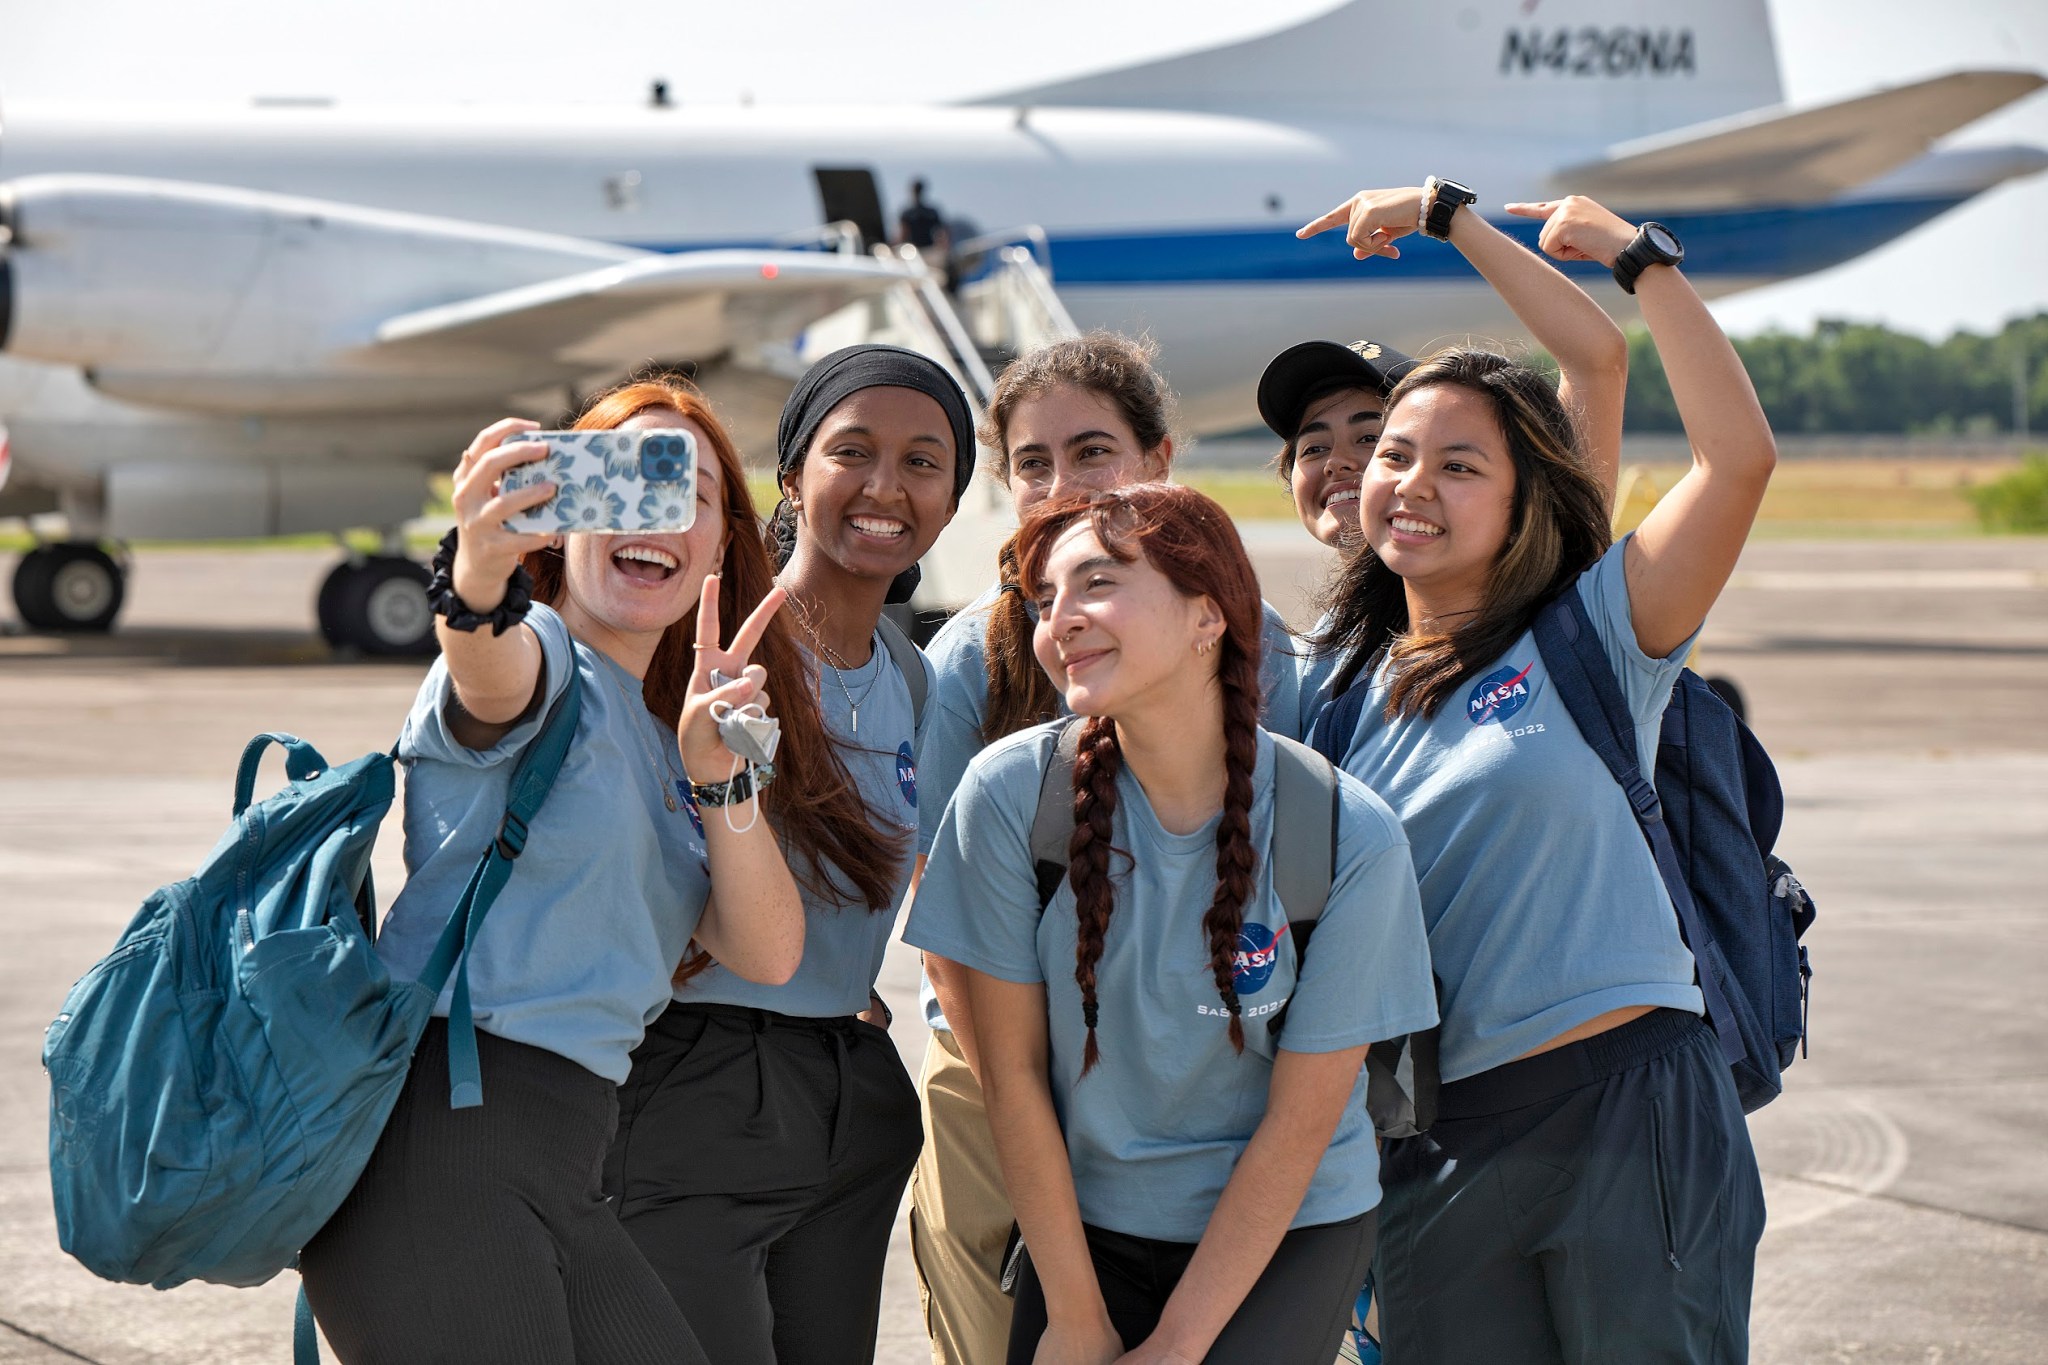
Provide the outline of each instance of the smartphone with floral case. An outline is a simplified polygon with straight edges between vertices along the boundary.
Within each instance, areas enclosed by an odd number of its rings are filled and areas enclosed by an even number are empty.
[[[502,493],[544,482],[553,482],[558,489],[551,499],[506,521],[509,530],[546,534],[589,532],[621,534],[682,531],[692,526],[696,511],[697,440],[689,429],[654,429],[537,431],[512,438],[521,443],[542,443],[549,449],[543,458],[511,467],[499,481]]]

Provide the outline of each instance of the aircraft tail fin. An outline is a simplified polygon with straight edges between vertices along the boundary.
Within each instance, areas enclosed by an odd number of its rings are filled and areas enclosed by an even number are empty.
[[[1369,116],[1389,124],[1585,138],[1603,145],[1781,103],[1782,89],[1765,0],[1462,0],[1458,4],[1354,0],[1285,30],[1231,44],[972,101],[984,105],[1143,107],[1249,114],[1311,123],[1320,115]]]

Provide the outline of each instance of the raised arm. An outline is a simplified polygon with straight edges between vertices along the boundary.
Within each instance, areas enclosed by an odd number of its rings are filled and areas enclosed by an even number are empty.
[[[471,611],[487,615],[503,602],[509,581],[523,554],[546,547],[552,536],[514,533],[504,527],[506,518],[541,504],[554,494],[554,484],[545,482],[502,495],[497,486],[506,469],[544,457],[546,446],[516,441],[516,436],[539,427],[535,421],[505,418],[482,431],[460,458],[453,480],[452,503],[460,533],[451,580],[456,594]],[[455,694],[447,718],[450,733],[467,748],[482,750],[494,745],[532,705],[542,690],[543,655],[538,637],[524,623],[499,636],[490,630],[456,631],[437,616],[436,631]]]
[[[1362,1046],[1324,1053],[1276,1052],[1266,1113],[1234,1168],[1187,1269],[1167,1301],[1153,1336],[1124,1359],[1131,1365],[1202,1360],[1265,1269],[1298,1211],[1353,1091],[1368,1048]]]
[[[1678,267],[1651,264],[1638,275],[1636,293],[1644,320],[1656,345],[1691,448],[1692,467],[1644,520],[1628,547],[1626,565],[1632,617],[1639,647],[1652,658],[1666,656],[1697,630],[1730,577],[1753,523],[1776,462],[1775,442],[1748,375],[1733,347]],[[1525,206],[1557,217],[1576,204],[1569,226],[1555,235],[1547,222],[1541,244],[1564,258],[1593,260],[1610,267],[1639,229],[1587,199]]]
[[[1017,984],[962,966],[968,1002],[976,1021],[990,1128],[1018,1224],[1046,1299],[1048,1326],[1034,1359],[1038,1365],[1108,1365],[1124,1354],[1121,1339],[1110,1320],[1086,1242],[1065,1142],[1051,1097],[1046,991],[1042,984]]]
[[[745,979],[766,984],[786,983],[800,964],[804,940],[804,909],[773,828],[759,817],[759,795],[721,806],[705,806],[701,812],[712,888],[693,938],[722,965]],[[686,774],[694,786],[726,782],[739,770],[738,760],[719,735],[711,710],[715,706],[769,705],[764,668],[748,662],[768,624],[785,599],[784,589],[773,587],[737,631],[730,646],[721,647],[718,596],[721,578],[713,573],[704,579],[698,608],[695,665],[678,724],[678,746]],[[714,687],[710,675],[715,669],[733,680]]]
[[[1618,474],[1622,415],[1628,366],[1626,338],[1605,311],[1569,278],[1473,211],[1452,214],[1448,239],[1499,294],[1538,343],[1556,359],[1560,368],[1560,396],[1576,419],[1586,454],[1611,498]],[[1366,190],[1297,231],[1304,238],[1343,225],[1358,260],[1375,256],[1400,257],[1395,240],[1416,230],[1424,199],[1421,187]],[[1561,200],[1560,218],[1575,219],[1584,206],[1599,209],[1588,199]],[[1510,213],[1528,206],[1508,205]]]

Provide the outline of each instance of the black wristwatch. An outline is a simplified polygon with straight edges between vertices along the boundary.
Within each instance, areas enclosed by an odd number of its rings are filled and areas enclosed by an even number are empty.
[[[1636,236],[1618,256],[1612,271],[1614,279],[1624,291],[1632,295],[1636,292],[1636,283],[1643,270],[1653,265],[1679,266],[1686,256],[1682,244],[1666,225],[1653,221],[1645,221],[1640,227]]]
[[[1425,182],[1422,217],[1418,226],[1425,235],[1440,240],[1448,239],[1452,217],[1458,209],[1475,203],[1477,196],[1471,189],[1457,182],[1430,175]]]

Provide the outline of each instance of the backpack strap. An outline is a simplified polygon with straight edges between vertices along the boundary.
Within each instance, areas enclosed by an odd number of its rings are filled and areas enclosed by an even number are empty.
[[[912,700],[914,725],[921,726],[928,692],[928,682],[922,653],[906,633],[887,614],[878,617],[878,631],[883,643],[905,679]]]
[[[1074,821],[1072,786],[1082,728],[1078,717],[1069,716],[1059,723],[1056,743],[1043,773],[1030,838],[1042,914],[1068,873]]]
[[[255,777],[263,754],[274,743],[285,750],[287,774],[295,783],[315,778],[329,766],[316,748],[298,737],[284,732],[267,732],[250,739],[238,763],[234,794],[233,816],[238,819],[252,802]]]
[[[1370,681],[1374,670],[1369,667],[1362,670],[1347,689],[1329,702],[1318,715],[1307,738],[1308,744],[1334,764],[1341,764],[1358,728],[1360,718],[1371,697]]]
[[[1678,917],[1683,938],[1696,959],[1696,974],[1725,1059],[1733,1064],[1747,1055],[1721,982],[1709,965],[1705,946],[1711,941],[1703,927],[1655,787],[1641,772],[1635,750],[1634,723],[1575,583],[1539,610],[1532,628],[1540,654],[1577,729],[1622,788],[1655,860]]]
[[[450,1107],[458,1109],[482,1105],[482,1091],[468,980],[469,948],[526,844],[531,824],[550,792],[574,738],[580,714],[580,679],[572,656],[565,688],[551,707],[537,736],[525,747],[509,782],[506,808],[496,837],[485,851],[418,979],[437,997],[453,973],[456,983],[449,1016]]]
[[[1334,873],[1341,801],[1333,765],[1325,755],[1285,736],[1272,735],[1275,753],[1274,823],[1268,850],[1276,893],[1286,914],[1298,958],[1305,952],[1307,940],[1324,910]]]

